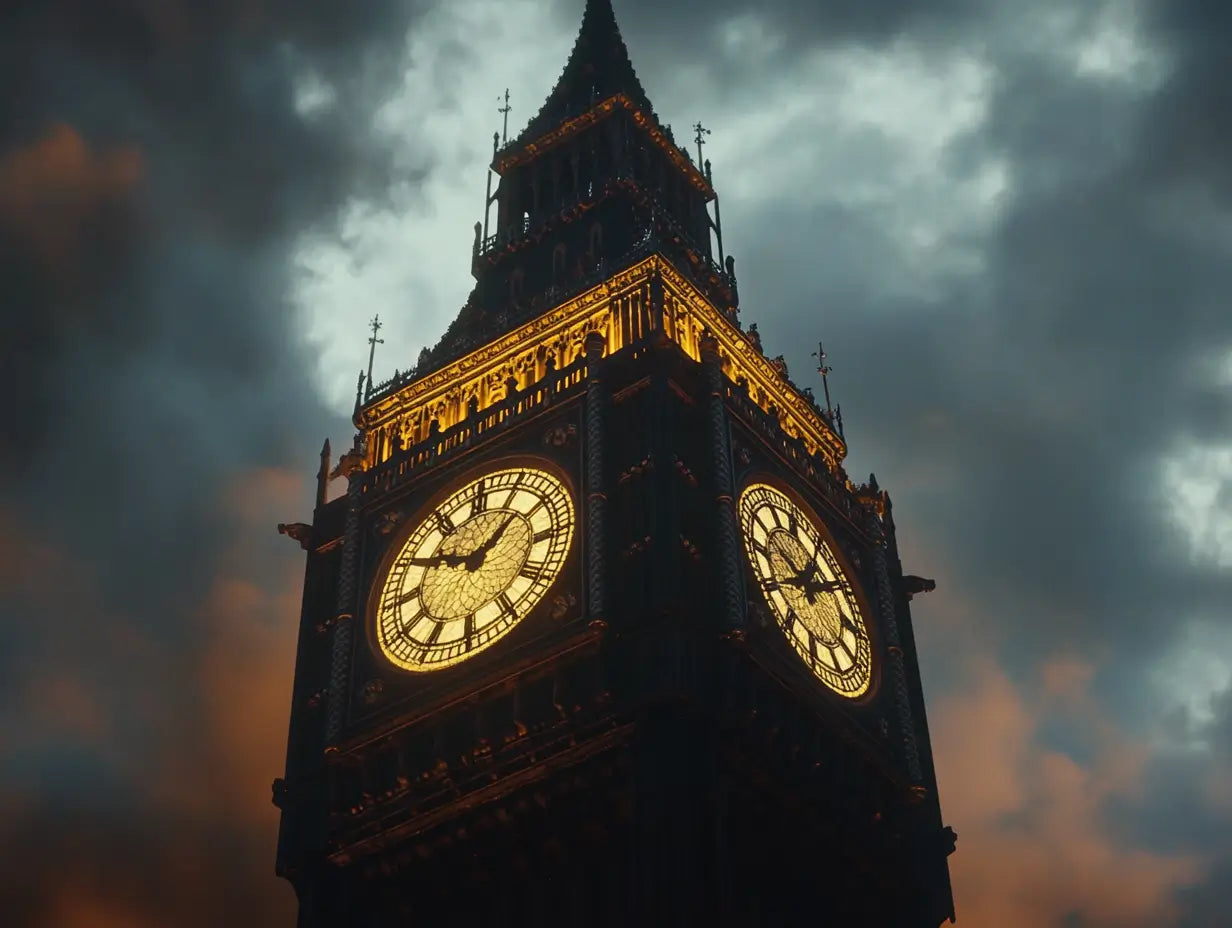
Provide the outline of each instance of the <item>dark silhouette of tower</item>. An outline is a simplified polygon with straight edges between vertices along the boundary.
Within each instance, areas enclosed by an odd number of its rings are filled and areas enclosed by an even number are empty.
[[[471,296],[440,342],[386,384],[359,383],[355,444],[334,467],[325,445],[312,523],[279,526],[308,551],[285,776],[273,786],[282,817],[276,868],[297,890],[301,925],[486,924],[935,926],[954,915],[947,864],[955,836],[941,821],[908,601],[933,583],[902,575],[890,500],[873,478],[857,486],[842,470],[846,446],[834,422],[740,324],[734,262],[724,258],[709,164],[697,165],[655,114],[633,69],[608,0],[589,0],[574,51],[542,110],[493,156],[499,181],[490,235],[477,223]],[[330,475],[346,479],[346,494],[326,500]]]

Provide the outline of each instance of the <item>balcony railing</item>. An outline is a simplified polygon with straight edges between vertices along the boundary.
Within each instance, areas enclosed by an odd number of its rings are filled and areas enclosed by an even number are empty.
[[[587,377],[587,359],[583,356],[571,364],[547,374],[537,382],[524,389],[512,391],[508,396],[484,409],[476,411],[449,428],[429,435],[426,439],[406,449],[395,448],[389,458],[369,470],[362,480],[362,492],[386,491],[398,485],[413,471],[418,471],[500,432],[515,422],[558,403],[575,392]]]
[[[727,381],[726,396],[730,407],[745,424],[779,450],[790,464],[820,487],[828,500],[848,519],[855,521],[857,516],[854,500],[842,474],[842,479],[829,468],[821,452],[810,453],[803,439],[787,433],[776,416],[766,412],[751,398],[746,387]]]

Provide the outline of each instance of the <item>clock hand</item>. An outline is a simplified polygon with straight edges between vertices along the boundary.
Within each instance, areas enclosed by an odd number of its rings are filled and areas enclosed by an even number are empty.
[[[468,571],[472,572],[480,568],[485,560],[487,555],[499,541],[513,520],[514,516],[510,515],[496,530],[491,536],[465,558],[465,565]]]
[[[405,563],[411,566],[420,566],[430,568],[445,566],[454,567],[464,565],[468,556],[448,553],[443,553],[428,557],[408,558]]]

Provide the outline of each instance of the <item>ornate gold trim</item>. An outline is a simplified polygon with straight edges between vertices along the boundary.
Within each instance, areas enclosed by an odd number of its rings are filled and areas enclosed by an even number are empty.
[[[702,333],[714,333],[724,374],[734,382],[747,382],[749,399],[767,413],[774,409],[785,433],[801,440],[810,454],[820,451],[833,473],[847,454],[844,441],[826,425],[808,401],[774,367],[738,328],[665,258],[655,254],[443,368],[361,408],[357,422],[365,434],[365,465],[371,467],[391,457],[396,435],[405,447],[428,438],[433,419],[442,431],[464,419],[473,400],[480,411],[505,398],[511,386],[525,390],[545,376],[550,362],[559,370],[583,355],[586,335],[594,330],[604,336],[607,353],[615,352],[658,330],[695,360],[700,361]],[[661,306],[653,305],[658,291],[661,295]]]
[[[519,151],[494,159],[493,169],[502,176],[507,169],[532,160],[540,154],[597,123],[620,107],[630,112],[635,123],[645,131],[664,152],[676,167],[684,173],[692,186],[701,192],[708,200],[716,196],[713,187],[701,172],[659,128],[654,119],[650,118],[625,94],[619,93],[601,102],[583,114],[562,123],[554,129],[521,147]]]

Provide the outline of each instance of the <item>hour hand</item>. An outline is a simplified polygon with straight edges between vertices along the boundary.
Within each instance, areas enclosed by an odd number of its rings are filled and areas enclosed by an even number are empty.
[[[473,571],[479,569],[485,561],[487,555],[495,546],[508,528],[514,517],[510,515],[496,530],[492,535],[479,546],[476,550],[466,557],[461,559],[458,563],[465,563],[468,570]]]
[[[409,558],[406,563],[411,566],[419,566],[429,568],[434,568],[442,566],[454,567],[463,565],[467,559],[465,555],[444,553],[433,556]]]

